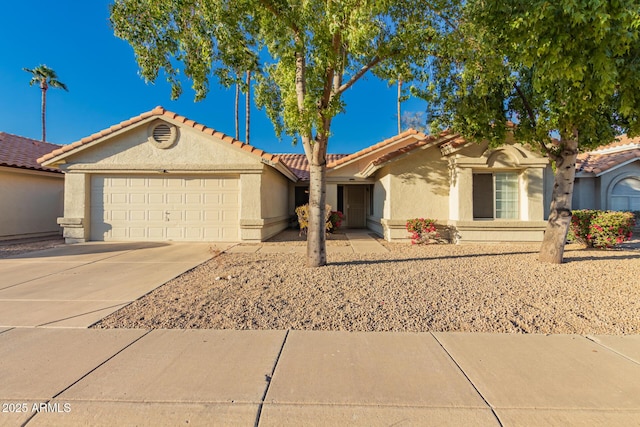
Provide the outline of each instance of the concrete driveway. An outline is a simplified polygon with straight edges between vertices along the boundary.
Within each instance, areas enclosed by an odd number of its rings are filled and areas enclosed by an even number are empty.
[[[46,250],[24,254],[0,260],[0,327],[87,327],[186,271],[213,257],[211,248],[223,250],[232,245],[214,245],[207,243],[95,243],[68,245]]]

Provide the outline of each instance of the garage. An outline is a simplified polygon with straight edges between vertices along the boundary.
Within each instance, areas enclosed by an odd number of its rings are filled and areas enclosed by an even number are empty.
[[[275,155],[271,154],[158,106],[146,112],[46,154],[38,160],[45,166],[60,169],[64,174],[64,216],[57,219],[67,243],[80,243],[90,241],[155,241],[253,242],[266,240],[289,226],[288,183],[297,181],[297,176]]]
[[[239,180],[237,176],[204,176],[200,175],[184,176],[149,175],[145,176],[129,175],[92,175],[91,180],[91,201],[90,205],[91,231],[91,240],[102,241],[237,241],[239,237]]]

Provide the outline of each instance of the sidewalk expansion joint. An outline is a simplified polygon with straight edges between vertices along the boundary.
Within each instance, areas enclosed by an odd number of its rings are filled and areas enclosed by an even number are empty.
[[[152,330],[148,330],[142,335],[134,340],[112,355],[92,369],[88,372],[83,375],[78,379],[53,396],[52,399],[58,398],[62,394],[91,374],[110,361],[124,351],[152,332]]]
[[[72,319],[109,309],[116,308],[122,305],[127,305],[132,301],[126,301],[120,303],[90,311],[81,313],[75,315],[60,319],[53,320],[49,322],[43,323],[36,327],[46,327],[53,324]],[[93,323],[87,327],[79,327],[83,329],[87,329],[98,323],[101,319]],[[45,302],[51,302],[50,300]],[[102,301],[98,300],[96,301]]]
[[[42,402],[47,404],[58,397],[63,393],[81,381],[109,361],[144,337],[149,334],[153,330],[148,330],[147,332],[130,343],[118,351],[101,363],[72,383],[59,392],[55,394],[50,398]],[[33,412],[31,416],[23,423],[22,422],[21,427],[27,426],[38,414],[38,412]]]
[[[455,359],[440,341],[435,334],[431,333],[432,336],[456,366],[478,394],[485,403],[492,413],[498,423],[500,427],[504,426],[493,406],[489,403],[485,397],[467,374]]]
[[[260,422],[262,410],[273,378],[280,359],[283,351],[286,344],[287,340],[290,330],[287,330],[280,349],[277,355],[273,368],[270,373],[266,376],[267,384],[263,395],[261,399],[259,404],[255,422],[254,426],[258,427]]]
[[[589,336],[584,336],[586,339],[603,348],[637,365],[640,365],[640,363],[636,360],[630,357],[625,354],[618,351],[608,346],[607,345],[597,341],[591,337]]]

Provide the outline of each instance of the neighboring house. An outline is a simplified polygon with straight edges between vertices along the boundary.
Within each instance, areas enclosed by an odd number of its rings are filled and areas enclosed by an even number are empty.
[[[67,242],[94,240],[162,240],[258,241],[267,239],[287,227],[296,207],[308,200],[309,170],[305,156],[295,154],[272,155],[160,107],[47,154],[38,160],[45,166],[61,168],[66,174],[65,209],[61,222]],[[406,238],[405,220],[417,217],[429,217],[453,228],[461,241],[540,241],[545,227],[545,176],[549,169],[548,160],[520,145],[512,144],[493,150],[483,145],[468,143],[458,136],[447,133],[433,137],[411,130],[350,155],[327,155],[327,204],[345,213],[345,227],[368,228],[389,240]]]
[[[29,237],[37,237],[51,235],[59,235],[61,231],[55,220],[62,214],[63,202],[64,176],[59,170],[41,166],[35,159],[60,147],[57,145],[43,142],[6,133],[0,131],[0,240],[5,240]]]
[[[590,209],[628,211],[640,211],[640,138],[631,139],[623,135],[614,142],[591,151],[579,154],[576,165],[576,179],[572,204],[573,209]]]

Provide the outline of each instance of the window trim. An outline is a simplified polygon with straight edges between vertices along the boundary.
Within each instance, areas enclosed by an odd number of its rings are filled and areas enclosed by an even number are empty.
[[[512,221],[521,219],[521,196],[520,183],[521,171],[515,170],[479,170],[475,171],[472,171],[472,211],[474,221]],[[516,197],[515,202],[516,208],[514,217],[497,217],[498,209],[497,210],[498,199],[498,190],[496,184],[496,175],[509,175],[515,177],[515,193]],[[476,216],[476,203],[475,205],[476,194],[475,179],[473,179],[476,175],[491,175],[491,186],[492,208],[492,217],[486,217]]]

